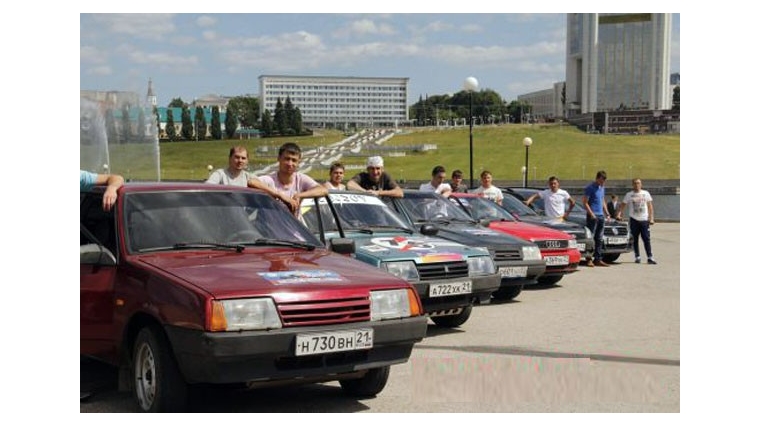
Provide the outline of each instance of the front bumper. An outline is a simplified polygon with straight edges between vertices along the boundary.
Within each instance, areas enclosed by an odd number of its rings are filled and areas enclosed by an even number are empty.
[[[425,338],[428,316],[416,317],[375,322],[363,322],[333,325],[277,329],[268,331],[223,332],[213,333],[172,326],[165,328],[180,370],[188,383],[240,383],[250,381],[275,381],[328,376],[402,363],[408,360],[414,344]],[[336,331],[371,327],[374,332],[373,347],[369,349],[295,357],[296,334],[304,333]]]

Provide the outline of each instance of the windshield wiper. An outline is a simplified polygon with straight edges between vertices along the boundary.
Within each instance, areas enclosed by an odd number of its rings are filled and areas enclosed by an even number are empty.
[[[242,252],[245,247],[241,244],[227,244],[219,243],[197,242],[198,243],[181,242],[173,245],[172,249],[205,249],[209,248],[214,249],[233,249],[238,252]]]
[[[313,244],[303,242],[283,240],[279,239],[264,238],[260,238],[251,243],[247,243],[244,245],[248,245],[252,244],[258,246],[280,246],[298,248],[305,249],[311,251],[317,247]]]

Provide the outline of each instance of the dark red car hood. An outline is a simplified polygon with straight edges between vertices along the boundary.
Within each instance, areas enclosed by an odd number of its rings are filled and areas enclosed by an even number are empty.
[[[511,221],[504,221],[494,220],[489,223],[489,228],[513,235],[529,241],[542,240],[549,240],[553,239],[560,240],[567,240],[574,239],[574,237],[566,233],[548,227],[540,226],[523,222]]]
[[[324,293],[335,293],[337,289],[343,297],[366,296],[369,289],[396,288],[409,286],[406,282],[390,274],[351,258],[323,250],[305,251],[285,250],[274,252],[269,247],[266,252],[248,248],[242,253],[218,251],[189,251],[140,255],[137,261],[148,265],[170,280],[178,280],[212,294],[216,299],[262,295],[273,295],[278,302],[284,302],[312,298]],[[368,269],[373,274],[367,275]]]

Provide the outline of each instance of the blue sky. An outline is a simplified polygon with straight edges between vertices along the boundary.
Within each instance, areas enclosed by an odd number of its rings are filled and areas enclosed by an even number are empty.
[[[458,92],[467,76],[477,77],[481,88],[493,89],[509,102],[524,93],[550,88],[553,83],[564,80],[565,58],[565,14],[492,13],[486,14],[380,14],[376,13],[318,14],[305,13],[291,14],[262,13],[258,14],[82,14],[80,18],[80,89],[134,91],[144,95],[149,77],[153,82],[159,105],[164,106],[176,96],[188,101],[209,94],[232,96],[258,93],[258,75],[267,74],[389,77],[410,77],[410,105],[423,96]],[[680,72],[680,14],[673,14],[671,71]]]

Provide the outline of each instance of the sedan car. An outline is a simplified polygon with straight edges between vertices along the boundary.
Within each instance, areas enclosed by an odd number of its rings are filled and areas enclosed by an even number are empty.
[[[428,325],[415,287],[386,271],[368,271],[364,263],[329,250],[279,202],[262,192],[239,187],[193,183],[127,183],[119,189],[115,207],[109,212],[103,210],[104,185],[80,194],[80,354],[117,366],[121,370],[119,389],[132,390],[138,407],[145,412],[185,411],[189,385],[231,384],[253,387],[338,380],[347,395],[369,397],[382,391],[388,379],[391,365],[408,361],[414,344],[424,339]]]
[[[439,194],[433,192],[405,189],[403,198],[388,197],[384,200],[413,227],[417,228],[424,234],[431,234],[469,246],[478,247],[486,247],[492,255],[501,278],[500,289],[492,294],[495,299],[510,300],[518,296],[525,285],[537,284],[537,280],[546,270],[546,264],[537,245],[532,242],[492,230],[482,225],[464,212],[455,204]]]
[[[334,238],[351,238],[356,247],[353,257],[377,268],[387,271],[413,284],[421,298],[423,309],[437,325],[448,327],[460,326],[469,318],[474,302],[489,302],[492,293],[500,288],[500,275],[496,273],[494,262],[486,248],[466,246],[446,239],[423,235],[415,231],[376,196],[361,192],[330,192],[328,198],[304,199],[301,204],[301,215],[308,228],[329,246]]]
[[[560,281],[564,275],[576,272],[581,259],[581,255],[577,247],[577,243],[573,236],[551,228],[518,221],[504,208],[499,204],[489,199],[473,193],[454,193],[449,196],[449,200],[456,202],[461,208],[476,220],[494,230],[527,240],[536,243],[546,264],[546,272],[537,279],[540,284],[554,284]]]
[[[575,222],[554,219],[539,213],[525,205],[523,200],[519,199],[514,195],[510,193],[504,192],[501,206],[507,210],[513,217],[520,221],[548,227],[573,235],[577,242],[578,248],[584,258],[592,258],[595,245],[592,233],[588,228]]]
[[[626,222],[610,219],[605,222],[603,237],[603,241],[602,258],[604,262],[610,263],[616,261],[622,253],[632,252],[632,241]],[[577,200],[575,205],[571,211],[568,220],[584,226],[586,225],[586,214],[585,210]],[[525,200],[542,189],[535,188],[510,187],[502,190],[515,195]],[[543,199],[535,198],[531,206],[537,213],[542,214],[544,210]]]

